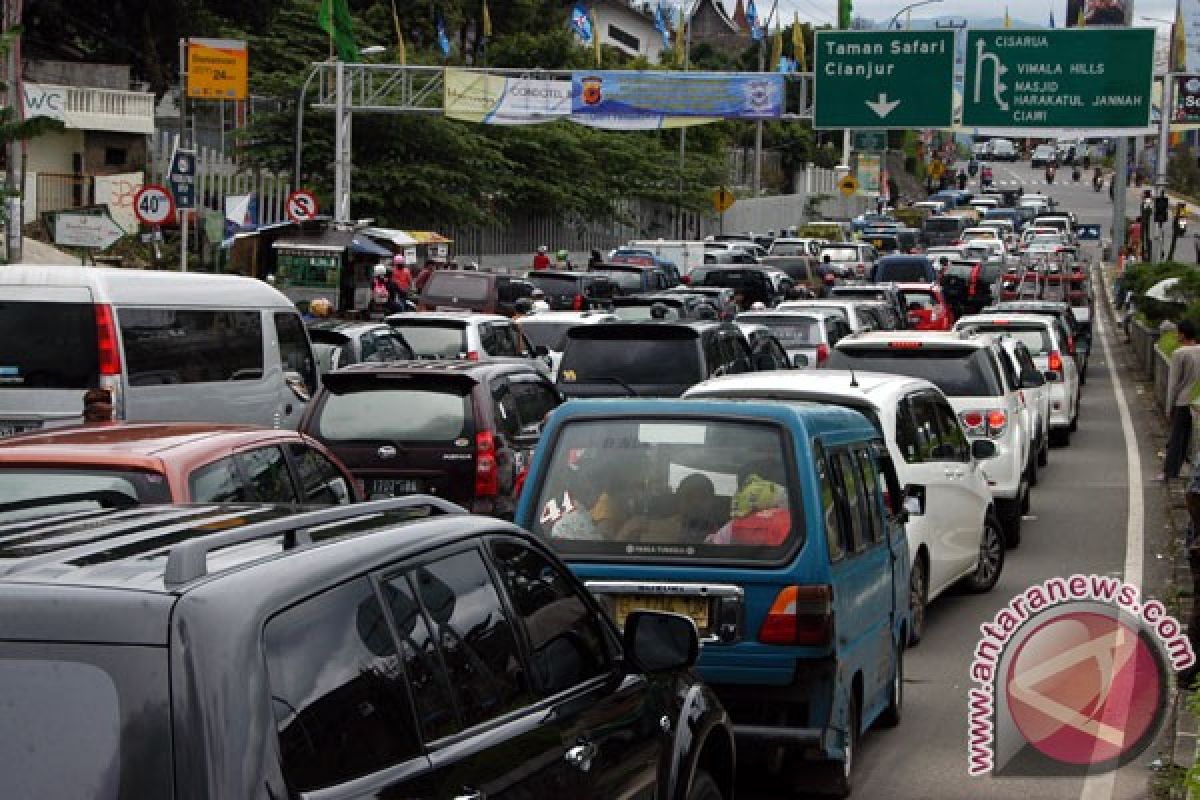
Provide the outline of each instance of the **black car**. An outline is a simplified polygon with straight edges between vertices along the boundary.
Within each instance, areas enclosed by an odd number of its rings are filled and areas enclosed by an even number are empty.
[[[986,264],[978,261],[960,260],[952,260],[939,277],[940,282],[946,302],[951,308],[956,318],[976,313],[998,301],[1001,296],[1001,280],[1004,270],[1004,265],[999,263]]]
[[[581,311],[609,307],[616,290],[615,284],[608,277],[594,273],[575,271],[542,270],[528,272],[524,278],[535,287],[544,291],[545,299],[551,310]]]
[[[757,301],[768,307],[773,307],[787,298],[788,292],[793,285],[790,277],[778,285],[771,277],[772,268],[748,265],[728,266],[708,264],[694,268],[689,274],[691,285],[701,287],[721,287],[734,289],[735,301],[742,310],[747,310]]]
[[[300,429],[328,447],[354,475],[366,497],[374,498],[431,492],[480,513],[511,518],[516,504],[518,474],[536,447],[544,417],[562,402],[551,380],[531,365],[500,362],[444,360],[360,365],[328,374],[300,422]]]
[[[591,397],[678,397],[695,384],[714,376],[755,371],[754,359],[746,338],[735,324],[715,321],[646,321],[642,322],[616,322],[576,327],[568,330],[567,343],[557,377],[557,387],[568,398]]]
[[[735,766],[731,725],[714,694],[689,671],[699,652],[695,623],[683,616],[640,610],[626,619],[623,636],[571,572],[538,539],[506,522],[469,515],[441,498],[419,496],[301,513],[271,505],[160,507],[39,519],[8,527],[0,552],[6,570],[0,584],[0,759],[8,798],[339,798],[630,797],[645,794],[674,800],[732,797]]]
[[[319,371],[322,375],[334,369],[356,363],[404,360],[415,358],[413,351],[400,333],[387,324],[372,322],[354,322],[339,320],[313,320],[306,325]]]
[[[619,263],[601,263],[588,266],[588,272],[607,278],[614,286],[613,296],[642,293],[665,290],[677,285],[663,268],[655,266],[647,266]]]

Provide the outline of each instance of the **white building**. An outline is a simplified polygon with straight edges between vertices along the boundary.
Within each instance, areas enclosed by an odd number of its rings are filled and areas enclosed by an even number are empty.
[[[642,56],[653,62],[658,62],[664,49],[662,35],[655,26],[653,5],[648,2],[624,2],[620,0],[596,0],[592,5],[601,44],[612,46],[631,56]],[[666,20],[669,26],[674,26],[674,20]]]

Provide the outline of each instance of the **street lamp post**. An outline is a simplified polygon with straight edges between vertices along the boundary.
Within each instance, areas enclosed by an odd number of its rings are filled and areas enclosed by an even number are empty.
[[[887,29],[892,30],[898,22],[900,15],[915,8],[926,5],[943,2],[943,0],[921,0],[918,2],[912,3],[899,9],[888,24]]]

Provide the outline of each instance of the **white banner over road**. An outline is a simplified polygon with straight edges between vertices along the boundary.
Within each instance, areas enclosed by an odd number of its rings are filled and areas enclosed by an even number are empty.
[[[570,117],[572,84],[569,80],[551,80],[512,78],[492,74],[447,68],[445,72],[444,108],[446,117],[472,122],[502,125],[519,125],[540,123]]]

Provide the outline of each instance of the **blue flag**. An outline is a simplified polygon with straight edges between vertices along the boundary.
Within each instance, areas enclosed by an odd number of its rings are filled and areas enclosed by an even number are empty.
[[[757,11],[754,0],[749,0],[745,13],[747,24],[749,25],[752,38],[756,41],[763,39],[765,33],[764,28],[760,26]]]
[[[1053,13],[1052,9],[1049,14],[1049,26],[1052,30],[1056,27]]]
[[[446,33],[444,17],[439,9],[435,15],[436,32],[438,45],[444,57],[449,57],[451,50],[451,45]]]
[[[655,7],[654,25],[662,37],[664,49],[670,46],[670,32],[666,20],[666,15],[661,0]]]
[[[588,44],[592,42],[594,32],[593,32],[591,19],[589,14],[582,2],[577,2],[572,12],[571,22],[572,28],[584,44]]]

